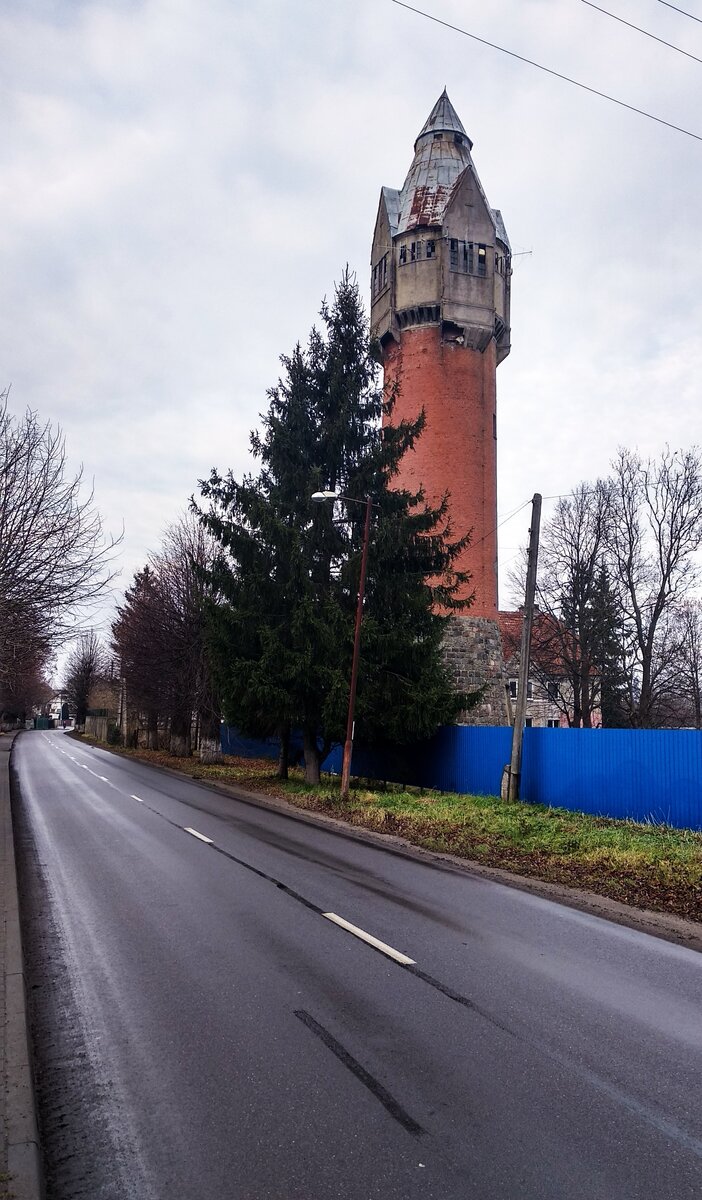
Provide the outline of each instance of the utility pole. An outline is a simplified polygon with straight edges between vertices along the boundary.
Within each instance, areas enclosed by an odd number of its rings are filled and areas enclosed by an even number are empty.
[[[328,501],[343,500],[349,503],[361,503],[365,505],[365,516],[360,574],[357,599],[354,641],[346,734],[343,751],[340,796],[342,800],[348,800],[349,794],[351,764],[355,723],[355,706],[360,649],[361,632],[369,545],[372,507],[380,507],[373,503],[369,495],[364,501],[330,490],[313,492],[310,499],[319,504]]]
[[[542,498],[541,494],[535,493],[532,502],[532,516],[529,542],[523,625],[520,654],[518,685],[514,720],[508,796],[510,801],[517,801],[519,796],[522,756],[523,733],[525,721],[529,673],[531,640],[535,599]]]
[[[348,800],[349,796],[351,761],[353,748],[355,705],[360,647],[360,641],[369,543],[372,502],[369,496],[366,501],[363,543],[356,616],[352,668],[345,743],[343,752],[340,796],[342,800]]]

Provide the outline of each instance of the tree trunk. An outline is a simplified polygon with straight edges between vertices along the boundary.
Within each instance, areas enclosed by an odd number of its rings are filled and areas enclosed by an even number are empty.
[[[284,780],[288,780],[290,739],[290,728],[289,723],[284,723],[280,726],[279,733],[280,748],[278,762],[277,777]]]
[[[581,683],[577,667],[572,676],[573,691],[572,714],[572,726],[580,729],[582,720],[581,695]]]
[[[320,782],[320,755],[317,743],[316,734],[306,729],[304,735],[305,782],[312,785],[318,785]]]
[[[592,695],[590,685],[590,668],[589,659],[585,658],[582,665],[581,699],[582,719],[582,728],[592,728]]]
[[[642,674],[641,687],[637,709],[636,728],[647,728],[652,727],[652,700],[651,677],[651,655],[646,653],[642,666]]]
[[[207,712],[200,714],[199,725],[200,734],[199,741],[199,754],[202,762],[216,763],[222,761],[221,740],[220,729],[221,723],[219,717]]]
[[[201,762],[208,763],[216,763],[221,762],[222,758],[221,748],[218,739],[209,737],[201,736],[200,740],[199,755]]]
[[[147,737],[146,744],[148,749],[158,750],[158,717],[156,712],[152,710],[147,714]]]
[[[189,715],[177,714],[171,718],[170,741],[169,747],[171,754],[177,757],[189,757],[191,753],[191,719]]]

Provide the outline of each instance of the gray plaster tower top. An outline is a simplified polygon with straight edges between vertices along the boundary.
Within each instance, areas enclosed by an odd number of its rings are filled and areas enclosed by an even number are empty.
[[[441,324],[443,336],[463,339],[458,343],[483,352],[494,336],[499,364],[510,350],[510,291],[511,257],[510,245],[500,212],[489,205],[471,158],[472,144],[444,88],[415,142],[414,157],[401,190],[383,187],[372,250],[372,327],[383,344],[389,338],[399,341],[400,332],[411,325]]]

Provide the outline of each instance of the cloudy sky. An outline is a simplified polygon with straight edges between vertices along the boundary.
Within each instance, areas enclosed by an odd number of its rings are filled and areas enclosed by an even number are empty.
[[[367,292],[370,244],[381,185],[400,187],[412,158],[413,142],[444,85],[474,144],[474,161],[492,206],[501,208],[515,252],[511,355],[498,372],[499,513],[507,514],[537,491],[551,497],[605,471],[619,443],[656,455],[663,446],[702,443],[699,383],[702,373],[702,142],[629,112],[385,0],[72,0],[4,0],[0,8],[0,254],[0,383],[12,383],[11,406],[62,423],[72,464],[83,463],[109,530],[126,529],[120,562],[123,588],[213,465],[241,474],[248,466],[248,435],[278,374],[278,356],[306,337],[324,297],[348,261]],[[702,64],[617,23],[579,0],[417,0],[426,12],[702,136]],[[602,6],[702,59],[701,0],[679,0],[696,22],[655,0],[602,0]],[[510,600],[506,574],[529,525],[527,509],[501,529],[502,602]]]

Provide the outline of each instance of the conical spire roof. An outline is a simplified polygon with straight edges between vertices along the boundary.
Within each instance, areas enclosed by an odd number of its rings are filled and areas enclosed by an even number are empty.
[[[398,200],[397,232],[402,233],[417,227],[441,224],[453,188],[461,175],[472,163],[470,152],[472,144],[444,89],[415,142],[414,158]]]
[[[446,88],[445,87],[418,136],[417,141],[427,134],[439,132],[458,133],[467,138],[466,132],[448,96]]]

